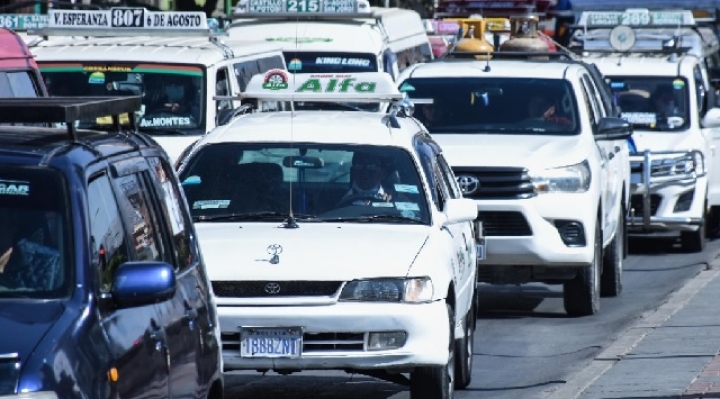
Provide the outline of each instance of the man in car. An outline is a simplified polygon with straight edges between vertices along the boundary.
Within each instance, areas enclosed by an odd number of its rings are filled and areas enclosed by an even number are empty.
[[[350,204],[357,205],[369,205],[373,202],[388,202],[392,200],[392,195],[386,191],[382,184],[383,180],[387,177],[387,170],[381,157],[371,153],[358,151],[353,154],[351,170],[350,173],[352,185],[350,189],[342,198],[340,203],[343,207]]]

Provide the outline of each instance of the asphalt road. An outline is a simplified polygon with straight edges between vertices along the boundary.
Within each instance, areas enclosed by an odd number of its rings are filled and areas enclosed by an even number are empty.
[[[530,284],[518,287],[482,286],[482,308],[475,337],[475,361],[472,384],[465,391],[456,391],[455,399],[540,399],[589,363],[600,350],[615,340],[636,320],[646,312],[656,309],[675,291],[706,266],[720,249],[720,239],[710,241],[704,253],[686,255],[670,243],[659,241],[631,240],[631,255],[624,261],[624,291],[619,297],[602,299],[600,312],[592,317],[569,318],[563,310],[561,286]],[[351,375],[340,372],[306,372],[283,376],[273,373],[234,372],[226,374],[226,398],[261,399],[409,399],[407,387],[359,375]]]

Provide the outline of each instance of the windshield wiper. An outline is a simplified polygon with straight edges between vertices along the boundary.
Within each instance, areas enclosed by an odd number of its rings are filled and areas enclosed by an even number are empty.
[[[370,222],[368,223],[377,222],[402,222],[414,224],[425,224],[423,221],[406,217],[393,215],[366,215],[368,216],[348,217],[339,217],[327,219],[321,219],[322,221],[327,222]]]
[[[277,221],[286,219],[288,215],[285,213],[267,211],[255,212],[232,214],[216,215],[205,215],[193,217],[194,221],[200,222],[223,221],[254,221],[273,220]],[[299,215],[294,215],[296,220],[309,221],[316,219],[314,215],[305,215],[301,214]]]

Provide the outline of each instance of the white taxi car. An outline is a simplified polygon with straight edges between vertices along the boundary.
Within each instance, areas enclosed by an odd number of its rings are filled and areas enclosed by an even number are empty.
[[[454,387],[463,388],[470,384],[475,310],[477,227],[472,222],[477,212],[475,201],[464,199],[441,150],[420,123],[407,116],[409,107],[397,107],[388,114],[358,111],[311,111],[255,112],[239,116],[202,138],[180,161],[179,170],[217,300],[225,370],[273,370],[283,373],[312,369],[335,369],[386,377],[393,382],[407,372],[412,398],[451,398]],[[393,102],[402,98],[388,73],[328,74],[293,74],[278,70],[253,77],[244,96],[263,101]]]

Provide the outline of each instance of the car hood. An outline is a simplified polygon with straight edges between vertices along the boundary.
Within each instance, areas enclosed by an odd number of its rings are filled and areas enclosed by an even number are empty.
[[[346,281],[359,278],[386,276],[405,277],[413,261],[428,237],[429,227],[420,225],[332,223],[301,223],[299,228],[289,229],[278,227],[278,223],[195,223],[197,234],[210,279],[214,281],[249,280],[293,280]],[[274,252],[278,252],[278,263],[270,263]]]
[[[632,137],[638,152],[642,152],[646,150],[657,151],[681,151],[693,147],[688,139],[689,135],[678,132],[651,132],[635,130]]]
[[[436,134],[432,136],[441,147],[449,163],[455,167],[472,166],[483,166],[516,167],[523,166],[534,169],[541,169],[567,165],[577,163],[586,158],[587,153],[583,149],[582,140],[577,136],[523,135],[514,136],[495,134]]]
[[[5,395],[13,393],[19,376],[19,370],[14,366],[17,361],[26,361],[51,327],[59,318],[63,311],[63,306],[56,302],[6,302],[2,301],[0,305],[0,324],[3,330],[3,337],[0,341],[0,395]]]

